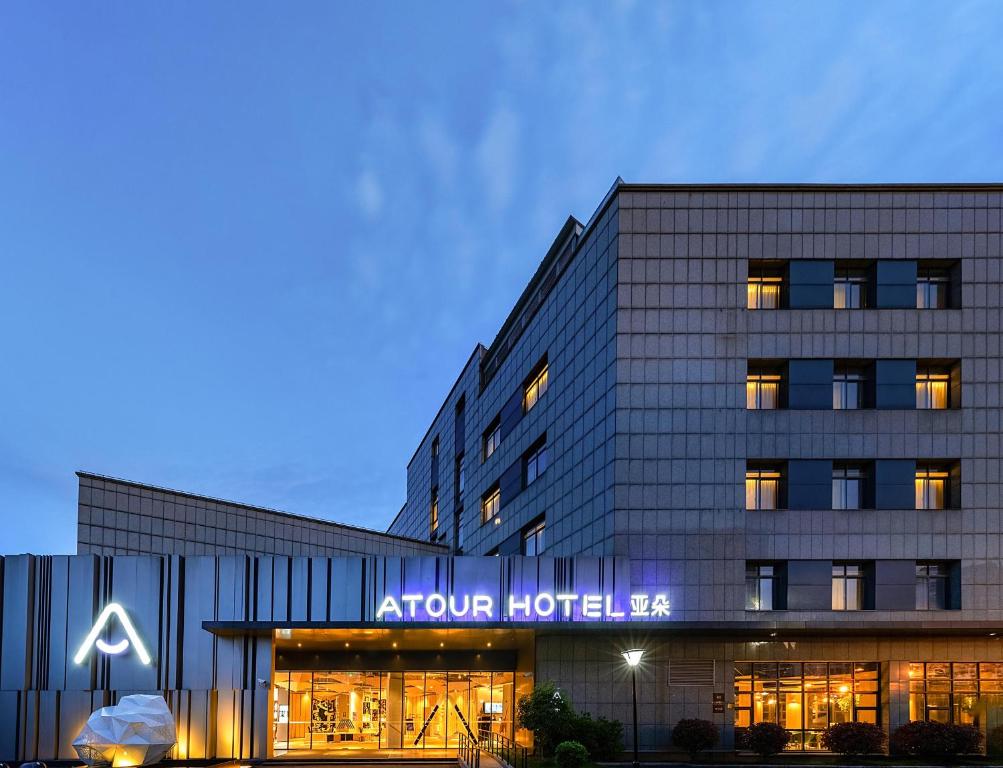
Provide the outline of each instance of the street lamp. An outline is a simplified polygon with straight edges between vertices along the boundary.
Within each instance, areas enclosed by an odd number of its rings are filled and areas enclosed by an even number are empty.
[[[631,649],[620,652],[631,670],[632,678],[633,720],[633,759],[632,768],[639,768],[638,749],[638,730],[637,707],[636,674],[636,669],[644,654],[644,649]]]

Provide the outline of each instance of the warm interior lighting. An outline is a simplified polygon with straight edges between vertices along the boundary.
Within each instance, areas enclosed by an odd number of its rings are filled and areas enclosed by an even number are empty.
[[[630,667],[636,667],[640,662],[645,652],[644,649],[631,649],[620,652],[621,654]]]

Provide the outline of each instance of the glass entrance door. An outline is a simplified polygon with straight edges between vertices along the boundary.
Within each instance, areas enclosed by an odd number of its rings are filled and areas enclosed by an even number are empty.
[[[306,672],[277,671],[273,694],[273,748],[277,755],[311,751],[329,752],[456,748],[461,735],[477,739],[481,730],[490,730],[512,738],[515,706],[514,673],[510,671],[484,672],[450,671],[363,672],[331,670]]]

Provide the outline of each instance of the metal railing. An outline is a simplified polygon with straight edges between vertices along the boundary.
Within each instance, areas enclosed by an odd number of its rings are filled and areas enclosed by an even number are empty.
[[[480,747],[510,768],[527,768],[528,760],[528,748],[505,736],[483,728],[480,732]]]
[[[479,768],[480,762],[480,748],[475,740],[469,737],[465,734],[460,734],[459,738],[457,756],[458,762],[465,768]]]

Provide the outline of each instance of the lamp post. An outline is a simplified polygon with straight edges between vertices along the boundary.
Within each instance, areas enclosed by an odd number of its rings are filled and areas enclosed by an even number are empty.
[[[644,654],[644,649],[631,649],[620,652],[631,670],[632,680],[633,720],[633,768],[639,768],[638,747],[638,729],[637,706],[636,673],[636,669]]]

